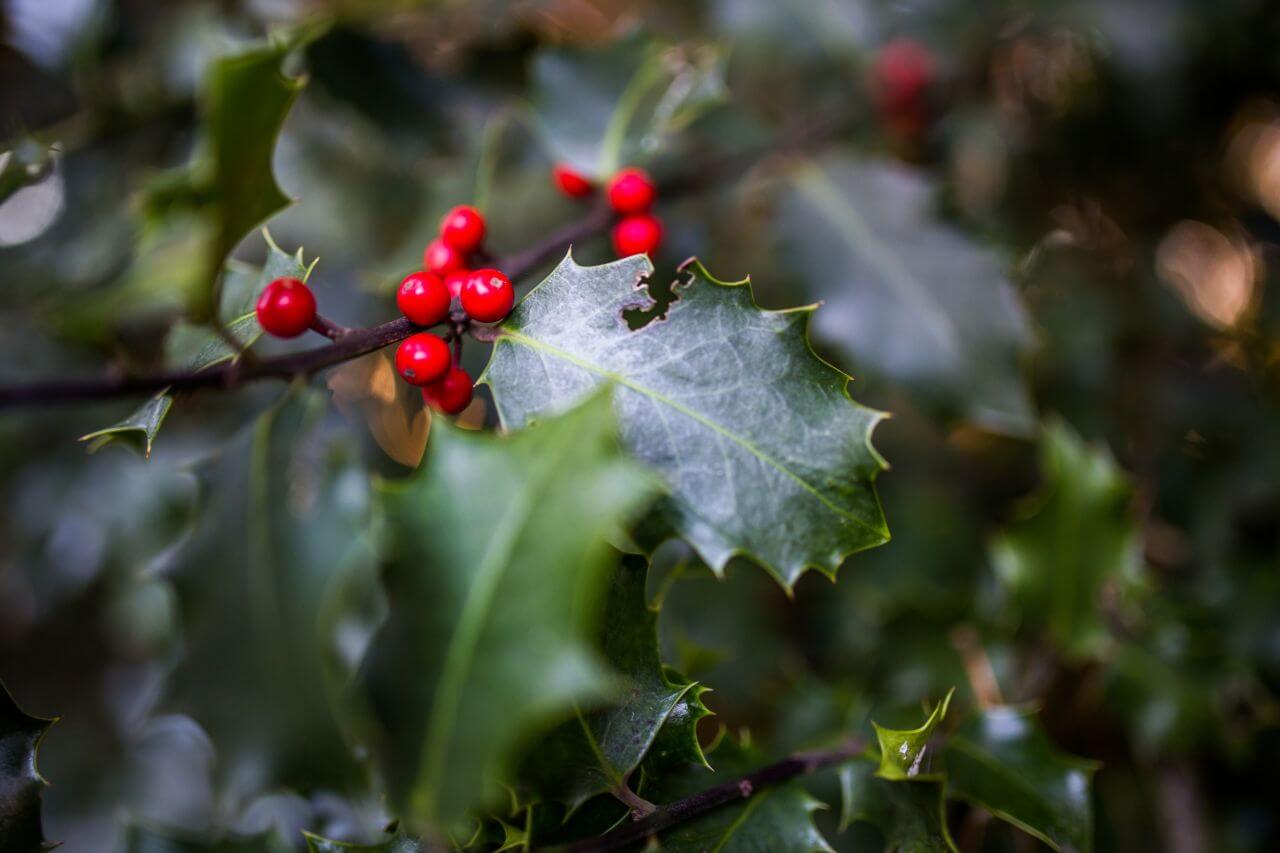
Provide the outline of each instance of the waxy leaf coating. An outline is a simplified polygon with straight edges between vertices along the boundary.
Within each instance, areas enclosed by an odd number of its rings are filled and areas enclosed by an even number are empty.
[[[624,446],[664,476],[670,493],[662,506],[663,521],[695,548],[703,560],[718,574],[735,553],[759,562],[787,588],[810,566],[832,577],[847,554],[885,542],[889,536],[872,481],[885,464],[870,444],[869,435],[883,415],[854,403],[845,391],[849,377],[818,359],[805,339],[810,308],[768,312],[755,305],[749,283],[720,283],[695,261],[687,265],[664,315],[633,331],[626,317],[654,307],[642,281],[654,270],[642,255],[587,268],[568,257],[526,297],[500,329],[491,363],[480,381],[490,384],[501,420],[509,429],[568,408],[600,385],[614,385],[614,403]]]

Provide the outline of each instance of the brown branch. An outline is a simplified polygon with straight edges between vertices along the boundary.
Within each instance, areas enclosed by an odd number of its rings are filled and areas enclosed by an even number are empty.
[[[322,347],[246,363],[225,362],[202,370],[171,371],[141,376],[116,375],[79,380],[52,380],[19,386],[0,388],[0,409],[24,404],[69,402],[150,394],[166,389],[185,391],[216,387],[228,388],[259,379],[290,380],[301,375],[308,375],[399,342],[419,329],[404,317],[370,328],[348,330],[326,319],[316,331],[332,339],[333,343]],[[523,277],[567,251],[570,246],[604,231],[613,219],[606,205],[601,204],[594,207],[581,219],[552,233],[535,245],[495,264],[514,280]]]
[[[85,379],[52,379],[20,386],[0,387],[0,409],[22,405],[106,399],[153,394],[165,389],[182,392],[211,387],[230,388],[259,379],[293,380],[396,343],[418,330],[407,319],[399,318],[368,329],[347,329],[328,320],[318,321],[317,332],[333,340],[331,345],[265,359],[247,357],[197,370],[172,371],[142,376],[117,374]],[[772,154],[806,147],[835,135],[855,117],[845,110],[819,111],[820,119],[785,130],[769,144],[702,164],[661,183],[660,194],[664,199],[690,194],[737,175],[753,163]],[[596,202],[582,218],[555,231],[531,247],[493,263],[515,281],[563,254],[574,244],[604,232],[613,222],[613,214],[603,201]],[[481,331],[477,339],[493,339]]]
[[[736,779],[708,789],[681,800],[659,807],[648,817],[623,825],[598,837],[555,848],[563,853],[602,853],[623,848],[643,841],[670,827],[689,821],[728,804],[748,799],[768,787],[856,758],[866,749],[862,741],[856,739],[834,749],[796,754]]]

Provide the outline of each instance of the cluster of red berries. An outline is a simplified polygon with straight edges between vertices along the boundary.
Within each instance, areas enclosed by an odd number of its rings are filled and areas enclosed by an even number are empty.
[[[442,220],[438,237],[426,247],[423,257],[424,270],[412,273],[403,280],[397,292],[397,305],[404,316],[417,326],[430,327],[449,321],[458,326],[469,319],[483,323],[496,323],[506,319],[514,304],[515,294],[511,280],[499,270],[491,268],[471,269],[469,265],[481,252],[486,230],[485,218],[473,206],[459,206],[451,210]],[[470,375],[458,365],[445,338],[430,332],[419,332],[402,341],[395,355],[396,370],[405,381],[422,388],[424,400],[438,411],[454,415],[463,410],[472,400],[473,384]],[[462,314],[453,314],[454,299],[458,302]]]
[[[472,269],[472,262],[484,258],[483,244],[487,228],[483,215],[472,206],[457,206],[442,219],[438,236],[424,249],[423,269],[405,277],[397,290],[396,303],[402,314],[416,326],[427,328],[447,323],[453,328],[444,336],[421,330],[402,341],[395,354],[395,369],[406,382],[421,387],[424,400],[437,411],[456,415],[472,400],[473,384],[470,375],[457,364],[462,332],[468,322],[497,323],[505,319],[514,306],[515,294],[511,279],[495,268]],[[606,186],[607,201],[618,218],[612,229],[612,243],[619,257],[656,252],[664,235],[662,223],[651,211],[658,192],[649,174],[637,168],[624,168],[614,175]],[[323,323],[317,319],[315,296],[305,283],[292,277],[272,281],[257,300],[256,315],[262,330],[277,337],[293,338],[312,328],[324,333]],[[562,163],[552,172],[559,189],[572,198],[586,198],[596,189],[590,180]],[[453,337],[455,348],[449,347],[448,338]]]
[[[403,315],[418,327],[431,327],[450,322],[456,349],[452,351],[445,337],[425,331],[412,334],[399,345],[395,355],[395,369],[408,383],[421,387],[424,400],[436,410],[452,415],[462,411],[472,400],[473,383],[469,374],[456,363],[463,328],[470,319],[484,324],[504,321],[514,306],[515,294],[510,278],[495,268],[470,269],[467,264],[481,254],[486,228],[484,217],[474,207],[460,206],[450,211],[441,222],[439,237],[428,245],[424,253],[424,270],[405,276],[396,293],[396,303]],[[312,328],[322,331],[317,319],[315,296],[304,282],[293,278],[280,278],[267,285],[256,304],[256,316],[263,330],[276,337],[293,338]]]
[[[655,184],[648,174],[641,169],[630,167],[621,170],[612,177],[606,187],[606,195],[609,205],[619,217],[611,232],[613,246],[618,257],[625,257],[636,254],[652,254],[660,246],[663,235],[663,224],[651,211],[657,195]],[[589,179],[566,164],[557,164],[553,169],[553,179],[559,191],[572,198],[587,198],[593,194],[595,186]]]

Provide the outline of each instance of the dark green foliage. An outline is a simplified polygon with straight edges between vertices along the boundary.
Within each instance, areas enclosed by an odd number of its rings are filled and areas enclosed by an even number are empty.
[[[1280,75],[1276,3],[1110,3],[682,1],[7,3],[0,21],[0,677],[25,706],[61,716],[52,730],[0,694],[0,851],[328,851],[525,850],[585,842],[727,783],[729,801],[636,843],[666,850],[1264,850],[1280,835],[1273,769],[1280,757],[1280,535],[1280,262]],[[485,264],[518,265],[521,302],[505,325],[465,338],[462,365],[485,381],[465,415],[428,421],[416,392],[390,375],[388,351],[267,381],[238,368],[343,346],[322,338],[263,339],[251,308],[272,277],[307,277],[326,318],[358,330],[394,319],[393,286],[417,266],[445,210],[476,203],[490,221]],[[599,202],[559,196],[548,171],[563,160],[602,183],[620,166],[642,166],[655,177],[666,242],[651,258],[614,259]],[[227,381],[195,391],[17,407],[14,386],[55,379],[64,390],[185,368]],[[886,45],[914,39],[931,58],[912,123],[885,109]],[[736,780],[765,766],[798,773],[744,792]]]

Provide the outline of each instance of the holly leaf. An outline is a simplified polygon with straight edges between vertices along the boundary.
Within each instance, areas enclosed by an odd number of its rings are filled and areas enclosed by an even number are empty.
[[[862,821],[878,828],[884,837],[886,850],[953,852],[956,848],[946,824],[942,777],[934,775],[906,777],[891,781],[881,776],[869,761],[853,761],[840,766],[837,772],[841,788],[841,832],[854,821]]]
[[[263,334],[253,309],[260,292],[275,278],[289,277],[307,280],[318,259],[305,264],[301,247],[292,254],[284,252],[263,228],[268,251],[263,267],[259,269],[234,261],[229,262],[225,272],[220,317],[226,331],[241,344],[240,352],[252,346]],[[156,394],[128,416],[109,426],[82,436],[79,440],[87,443],[91,454],[114,442],[121,442],[149,458],[157,435],[172,406],[173,398],[167,389]],[[182,320],[171,328],[165,342],[166,366],[171,369],[199,370],[233,359],[239,355],[224,338],[208,326]]]
[[[690,821],[680,823],[658,835],[658,848],[669,853],[695,853],[712,850],[730,853],[765,850],[796,851],[832,851],[830,847],[813,822],[813,813],[826,806],[809,794],[799,782],[793,780],[756,791],[748,798],[716,809]],[[759,767],[762,761],[749,747],[723,735],[709,751],[715,771],[710,773],[702,766],[687,764],[683,771],[648,780],[641,790],[643,796],[660,805],[669,804],[745,774]]]
[[[338,698],[347,681],[342,666],[348,634],[339,634],[347,595],[361,582],[372,589],[374,567],[369,483],[360,458],[343,429],[331,426],[326,392],[301,386],[268,410],[233,443],[195,467],[200,497],[192,531],[162,571],[175,590],[184,631],[182,658],[174,665],[162,706],[193,717],[208,733],[218,751],[219,784],[249,786],[225,795],[243,798],[281,785],[307,792],[318,787],[340,788],[364,777],[339,726]]]
[[[699,700],[699,686],[672,675],[663,667],[659,655],[656,612],[647,606],[645,594],[647,561],[639,557],[625,558],[612,573],[598,625],[598,644],[603,658],[624,681],[619,687],[620,700],[607,707],[589,711],[577,710],[574,717],[541,740],[525,764],[524,776],[539,795],[565,802],[573,812],[589,797],[607,791],[618,791],[626,787],[628,778],[662,736],[659,755],[682,764],[689,760],[707,766],[695,730],[697,720],[709,713]]]
[[[811,309],[764,311],[755,304],[749,284],[717,282],[695,261],[687,265],[664,317],[632,331],[624,314],[654,306],[640,282],[654,270],[643,255],[605,265],[583,268],[568,257],[522,301],[499,331],[492,358],[480,381],[490,385],[501,422],[513,429],[540,415],[564,410],[596,386],[615,384],[614,404],[626,448],[665,477],[671,494],[661,507],[664,522],[686,539],[718,575],[733,554],[744,554],[759,562],[787,589],[810,566],[831,577],[847,554],[888,541],[888,533],[872,482],[885,463],[870,445],[870,432],[884,415],[853,403],[845,388],[850,378],[816,358],[804,335]]]
[[[1055,747],[1035,720],[1034,714],[1005,707],[986,710],[967,721],[948,742],[945,754],[950,795],[978,804],[996,816],[1033,835],[1057,850],[1090,851],[1093,839],[1093,819],[1089,788],[1098,764],[1064,754]]]
[[[901,165],[833,157],[821,164],[811,163],[796,170],[779,222],[790,260],[810,284],[812,295],[825,303],[815,322],[814,336],[823,343],[839,349],[856,369],[887,378],[952,412],[988,429],[1021,435],[1031,432],[1032,412],[1018,362],[1030,343],[1030,327],[1022,306],[1007,277],[1005,259],[932,216],[933,187],[920,173]]]
[[[147,192],[143,205],[153,223],[181,213],[184,228],[196,222],[203,256],[191,296],[192,319],[208,320],[219,306],[219,276],[228,255],[248,232],[291,202],[276,182],[271,162],[276,140],[303,80],[284,76],[281,65],[288,54],[314,36],[315,31],[300,31],[290,36],[248,48],[214,60],[207,71],[199,98],[201,135],[196,156],[190,165],[161,179]]]
[[[911,730],[894,730],[885,728],[873,722],[881,754],[876,776],[893,781],[929,774],[932,768],[932,758],[935,751],[931,742],[938,724],[944,718],[954,691],[954,687],[939,705],[935,707],[921,727]]]
[[[991,545],[991,557],[998,577],[1020,609],[1023,621],[1046,633],[1069,659],[1080,659],[1101,653],[1112,641],[1104,598],[1117,602],[1140,585],[1141,566],[1140,533],[1132,508],[1133,491],[1129,481],[1104,448],[1091,448],[1064,422],[1052,421],[1042,431],[1040,449],[1043,482],[1039,491],[1031,497],[1018,519],[1004,528]]]
[[[723,51],[715,45],[676,47],[650,42],[638,36],[612,44],[605,50],[564,47],[543,48],[533,60],[533,114],[537,128],[552,158],[599,180],[607,179],[623,164],[634,163],[660,149],[666,140],[724,98]]]
[[[78,441],[88,442],[88,452],[93,453],[112,443],[119,442],[149,458],[156,437],[172,405],[173,400],[167,390],[155,395],[127,416],[107,427],[82,435]]]
[[[41,801],[46,783],[37,770],[37,752],[44,734],[55,721],[31,717],[21,710],[4,685],[0,682],[0,847],[7,851],[33,851],[50,849],[55,846],[45,841],[42,828]]]
[[[367,657],[362,675],[379,725],[375,753],[388,785],[393,809],[414,829],[457,830],[467,817],[502,800],[500,783],[511,781],[513,765],[531,735],[568,717],[577,703],[598,699],[610,685],[609,675],[591,646],[591,623],[607,578],[608,542],[655,494],[657,483],[647,472],[621,455],[607,394],[596,394],[574,410],[506,437],[471,433],[438,420],[424,462],[412,478],[383,488],[388,540],[384,579],[390,612]]]
[[[668,713],[665,722],[657,732],[640,766],[642,771],[649,775],[659,775],[671,766],[697,765],[709,766],[696,733],[698,721],[712,713],[701,700],[701,696],[711,689],[693,681]],[[684,683],[683,676],[670,667],[664,667],[667,680],[678,685]]]

